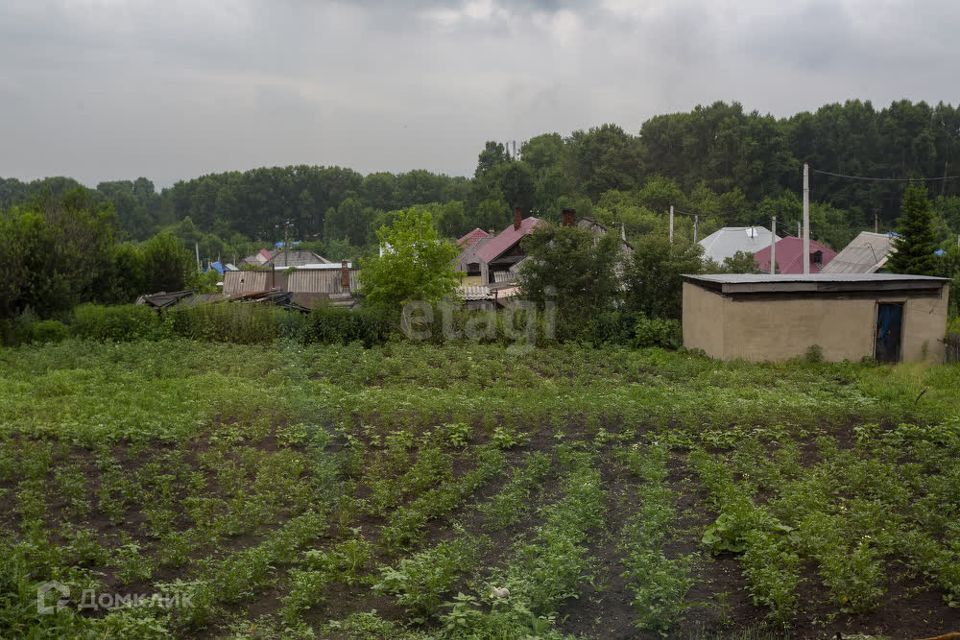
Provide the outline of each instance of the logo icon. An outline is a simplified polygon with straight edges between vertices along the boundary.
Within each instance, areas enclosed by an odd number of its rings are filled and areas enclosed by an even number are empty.
[[[61,610],[67,606],[70,591],[69,586],[59,582],[51,581],[40,584],[37,589],[37,610],[40,615],[48,615]],[[55,603],[50,604],[48,595],[51,591],[56,592],[57,596]]]

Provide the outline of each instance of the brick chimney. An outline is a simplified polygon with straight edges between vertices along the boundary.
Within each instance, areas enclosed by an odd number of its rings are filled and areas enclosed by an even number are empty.
[[[341,260],[341,267],[340,280],[341,288],[345,291],[350,291],[350,263],[346,260]]]
[[[575,225],[576,213],[574,209],[562,209],[562,226],[567,227],[571,227]]]
[[[514,212],[514,221],[513,225],[515,230],[519,230],[521,228],[523,216],[523,211],[521,207],[515,207]]]

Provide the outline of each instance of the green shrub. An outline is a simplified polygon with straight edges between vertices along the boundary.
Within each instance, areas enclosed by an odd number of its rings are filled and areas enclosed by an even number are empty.
[[[652,318],[641,314],[637,317],[634,329],[634,346],[639,348],[650,347],[660,347],[672,349],[678,348],[682,343],[681,325],[678,321],[660,318]]]
[[[304,342],[322,344],[340,344],[351,341],[346,337],[354,334],[357,328],[349,310],[332,307],[322,306],[312,310],[305,325],[303,337]]]
[[[58,342],[69,336],[69,331],[64,323],[54,320],[42,320],[30,309],[28,308],[14,318],[0,320],[0,345],[7,346],[15,346],[29,342],[37,343]]]
[[[957,317],[950,321],[947,328],[947,335],[953,335],[960,336],[960,317]]]
[[[303,341],[307,343],[330,344],[348,344],[354,342],[361,342],[367,347],[385,343],[391,334],[392,324],[386,314],[368,309],[352,310],[328,306],[322,306],[313,310],[306,320],[302,337]]]
[[[140,339],[155,339],[163,336],[163,326],[160,318],[154,310],[144,305],[128,305],[106,306],[90,304],[84,304],[75,308],[71,325],[72,334],[78,337],[104,341],[124,341]]]
[[[68,337],[69,333],[68,327],[62,322],[55,320],[44,320],[33,323],[29,327],[29,341],[38,343],[59,342]]]
[[[19,342],[18,335],[14,321],[11,319],[0,319],[0,345],[5,346],[16,346]]]
[[[814,364],[818,364],[824,362],[824,353],[822,348],[819,344],[814,344],[809,346],[804,355],[804,359],[807,363]]]
[[[199,305],[193,307],[177,306],[166,313],[166,322],[170,331],[176,335],[199,340],[245,344],[260,344],[269,343],[280,338],[299,338],[306,323],[302,314],[272,306],[240,303],[228,303]]]
[[[596,346],[607,344],[629,345],[634,337],[636,320],[634,315],[620,312],[610,312],[598,314],[594,316],[590,325],[590,330],[592,343]]]

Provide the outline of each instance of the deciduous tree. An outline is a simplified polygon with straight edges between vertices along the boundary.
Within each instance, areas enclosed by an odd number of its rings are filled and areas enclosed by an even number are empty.
[[[452,264],[459,252],[453,243],[439,236],[429,210],[419,207],[414,207],[397,212],[390,226],[382,226],[376,233],[382,253],[363,260],[361,274],[363,293],[366,302],[372,306],[396,309],[408,302],[416,301],[435,302],[453,293],[459,281]]]

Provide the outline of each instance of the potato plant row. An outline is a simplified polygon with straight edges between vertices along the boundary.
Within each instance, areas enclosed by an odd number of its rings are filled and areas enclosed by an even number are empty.
[[[172,341],[105,344],[70,341],[0,351],[0,637],[155,638],[353,638],[385,639],[630,637],[661,638],[813,637],[880,628],[877,617],[907,598],[933,636],[960,612],[960,370],[956,367],[717,363],[693,354],[564,346],[516,354],[493,346],[306,347],[279,343],[274,348]],[[63,588],[62,607],[38,612],[37,589],[53,582]],[[111,603],[90,608],[89,593]]]

